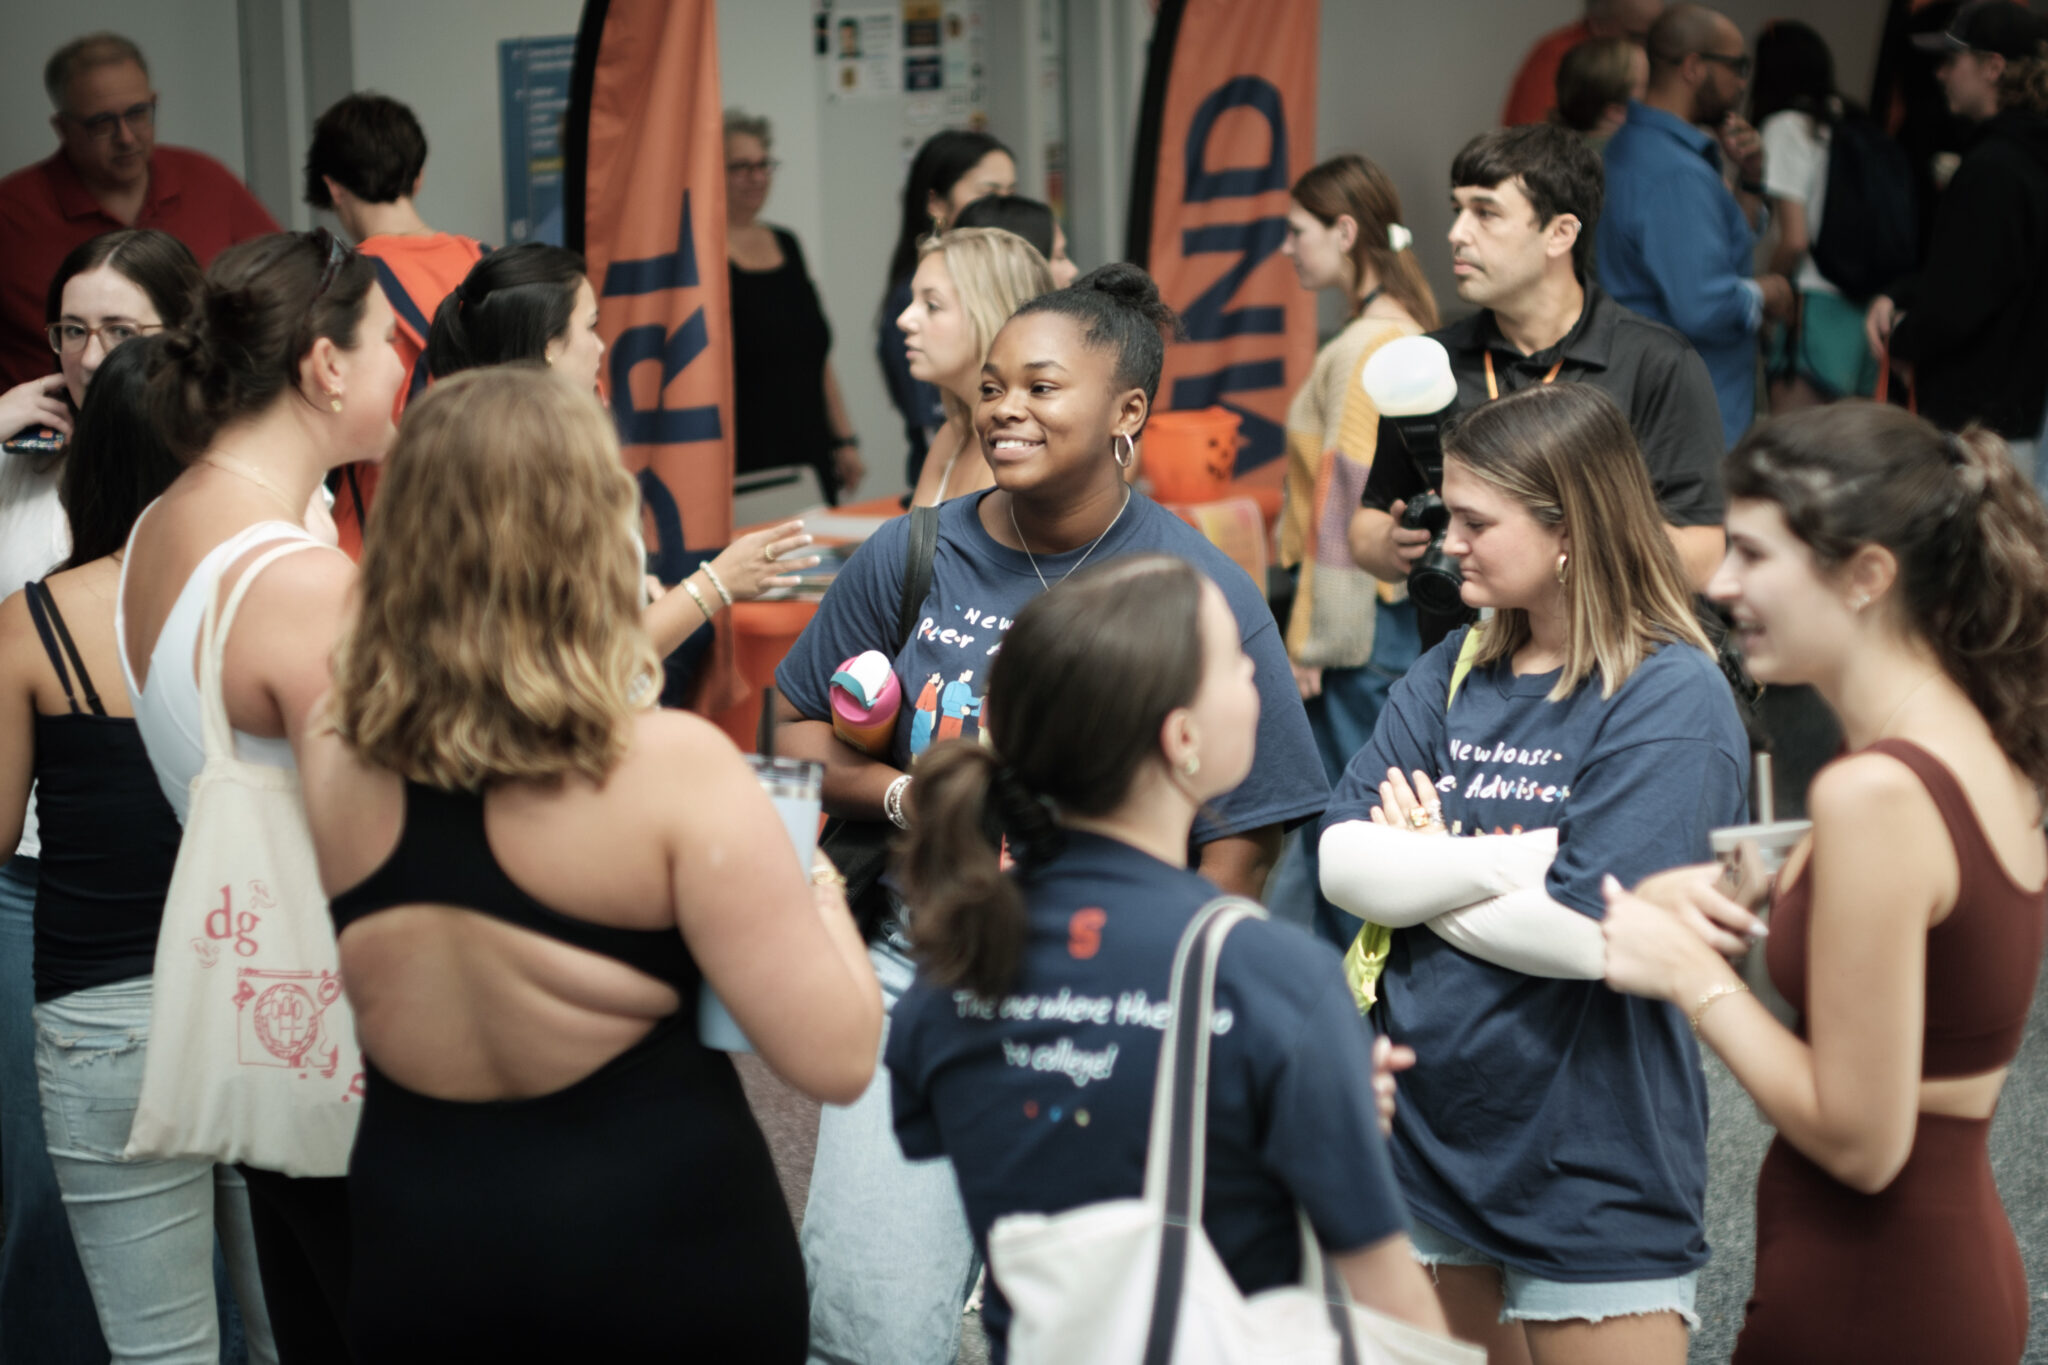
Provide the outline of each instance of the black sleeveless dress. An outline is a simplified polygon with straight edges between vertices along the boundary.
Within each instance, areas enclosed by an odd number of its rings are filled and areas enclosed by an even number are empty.
[[[346,1327],[355,1359],[376,1362],[729,1360],[802,1361],[808,1337],[807,1298],[800,1253],[769,1155],[728,1058],[701,1046],[694,1027],[701,976],[676,930],[624,930],[562,915],[520,890],[499,867],[485,839],[483,798],[407,783],[405,829],[388,863],[331,904],[337,930],[382,908],[423,903],[460,906],[625,963],[676,988],[682,1005],[638,1044],[562,1090],[532,1099],[461,1103],[416,1094],[386,1076],[366,1057],[366,1101],[349,1171],[354,1259]]]

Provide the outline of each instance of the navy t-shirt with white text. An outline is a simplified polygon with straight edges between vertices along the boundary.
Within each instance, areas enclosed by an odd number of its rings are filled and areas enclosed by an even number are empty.
[[[1098,545],[1033,558],[996,542],[979,520],[980,496],[962,496],[942,504],[931,586],[908,645],[893,660],[904,700],[886,760],[908,773],[914,758],[942,739],[978,737],[989,670],[1010,626],[1024,607],[1044,591],[1039,575],[1054,586],[1085,559],[1089,566],[1136,553],[1159,552],[1183,558],[1218,585],[1238,621],[1244,651],[1253,659],[1261,705],[1253,770],[1239,787],[1210,803],[1218,820],[1196,822],[1195,844],[1272,825],[1296,823],[1321,812],[1329,794],[1275,618],[1252,579],[1192,526],[1135,491],[1128,505]],[[802,716],[829,721],[829,680],[842,662],[870,649],[889,652],[897,630],[910,518],[889,520],[849,558],[827,591],[816,614],[776,672],[776,686]]]
[[[1161,1043],[1171,1019],[1171,968],[1179,938],[1198,909],[1218,893],[1208,881],[1113,839],[1069,830],[1065,849],[1047,864],[1020,873],[1030,920],[1017,982],[999,1001],[935,985],[922,974],[893,1010],[885,1059],[892,1080],[896,1134],[907,1158],[950,1157],[976,1246],[985,1254],[991,1224],[1011,1212],[1051,1213],[1143,1193],[1151,1105]],[[1298,1281],[1297,1200],[1325,1247],[1356,1251],[1406,1229],[1405,1215],[1370,1091],[1372,1026],[1357,1014],[1335,950],[1293,925],[1249,919],[1233,927],[1219,957],[1211,1047],[1203,1225],[1224,1264],[1245,1293]],[[1010,1313],[994,1273],[984,1317],[998,1363],[1002,1360]]]
[[[1675,1006],[1614,993],[1603,982],[1532,977],[1479,960],[1420,925],[1395,931],[1373,1021],[1382,1032],[1417,1051],[1418,1064],[1403,1076],[1392,1152],[1414,1217],[1512,1267],[1545,1279],[1576,1283],[1671,1278],[1707,1261],[1704,1225],[1706,1095],[1695,1043]],[[1672,643],[1656,650],[1610,698],[1596,673],[1563,701],[1547,700],[1557,672],[1516,676],[1507,662],[1471,671],[1445,717],[1451,670],[1467,631],[1459,629],[1425,655],[1393,690],[1371,740],[1341,778],[1323,826],[1369,818],[1388,768],[1432,775],[1453,837],[1557,828],[1559,846],[1544,886],[1551,898],[1596,920],[1604,916],[1603,873],[1631,885],[1649,873],[1710,859],[1709,830],[1744,822],[1747,743],[1726,681],[1704,650]]]

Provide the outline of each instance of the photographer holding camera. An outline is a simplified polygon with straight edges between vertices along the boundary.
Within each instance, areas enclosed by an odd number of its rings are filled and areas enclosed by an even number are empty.
[[[1428,335],[1445,349],[1455,392],[1446,406],[1406,418],[1382,417],[1377,454],[1348,538],[1359,565],[1386,581],[1411,584],[1425,649],[1470,615],[1457,599],[1454,563],[1428,551],[1444,522],[1440,504],[1430,497],[1442,474],[1435,433],[1443,421],[1507,393],[1559,380],[1584,382],[1607,391],[1624,412],[1640,447],[1670,537],[1693,586],[1703,586],[1723,555],[1722,500],[1717,469],[1723,450],[1719,411],[1707,369],[1684,337],[1613,302],[1590,277],[1591,236],[1603,197],[1599,158],[1566,129],[1538,124],[1497,130],[1474,139],[1456,156],[1451,175],[1457,214],[1449,235],[1458,295],[1481,311]]]

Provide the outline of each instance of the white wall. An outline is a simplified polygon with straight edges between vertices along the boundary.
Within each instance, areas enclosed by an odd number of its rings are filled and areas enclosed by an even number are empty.
[[[73,38],[102,28],[119,32],[143,48],[160,101],[157,135],[161,141],[201,149],[241,175],[244,156],[237,0],[71,0],[41,5],[27,0],[3,0],[5,44],[0,44],[0,174],[49,156],[58,144],[48,121],[52,111],[42,83],[43,65],[56,48]]]
[[[432,226],[500,243],[505,235],[497,44],[503,39],[574,35],[581,12],[581,0],[351,0],[355,88],[376,91],[404,102],[415,111],[427,135],[430,151],[417,208]]]

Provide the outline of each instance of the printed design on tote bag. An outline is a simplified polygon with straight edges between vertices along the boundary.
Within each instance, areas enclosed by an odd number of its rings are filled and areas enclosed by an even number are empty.
[[[263,1066],[301,1070],[302,1080],[316,1071],[324,1078],[332,1078],[338,1070],[340,1049],[323,1023],[326,1009],[342,996],[339,976],[329,971],[291,971],[241,967],[237,973],[238,984],[233,999],[238,1011],[238,1061],[245,1066]]]
[[[246,885],[245,909],[236,911],[231,884],[223,884],[219,890],[220,902],[206,913],[203,923],[205,936],[190,940],[202,969],[212,967],[219,961],[224,949],[230,949],[240,957],[254,957],[261,947],[255,935],[263,920],[259,912],[274,909],[277,904],[262,880],[250,880]]]

